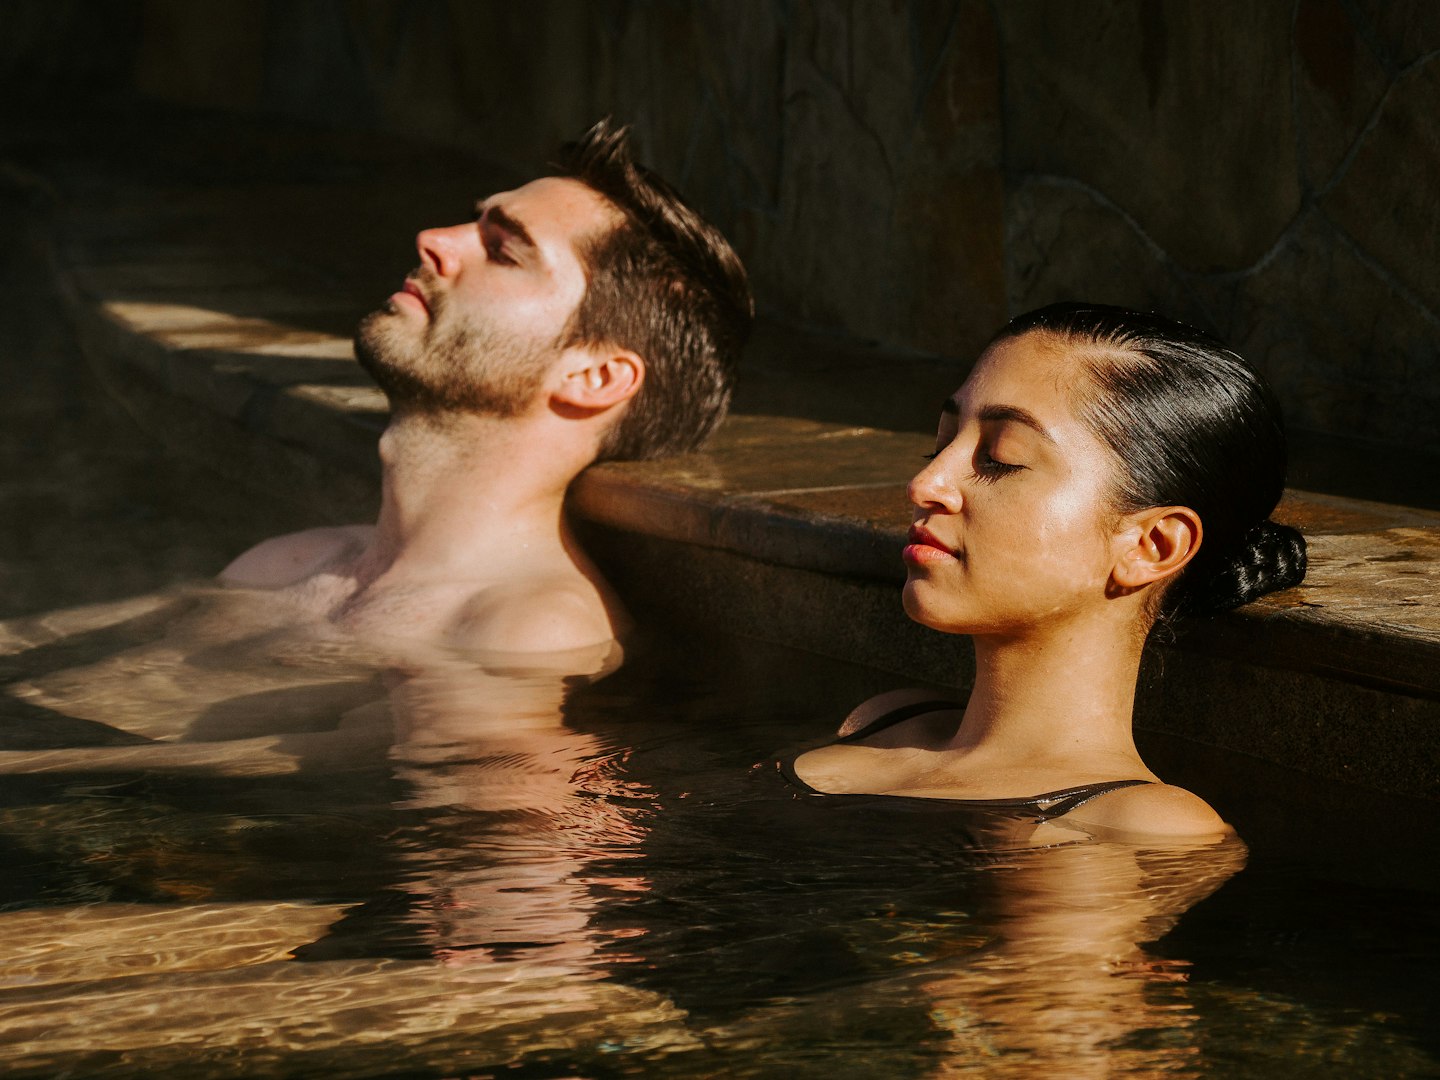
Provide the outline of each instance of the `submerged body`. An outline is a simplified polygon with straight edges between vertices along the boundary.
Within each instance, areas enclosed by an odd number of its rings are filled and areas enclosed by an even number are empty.
[[[862,704],[850,715],[839,739],[799,755],[787,769],[796,782],[813,791],[834,794],[864,794],[948,802],[958,809],[1011,809],[1035,827],[1025,830],[1030,843],[1043,843],[1077,839],[1075,832],[1056,832],[1060,826],[1081,828],[1090,836],[1222,838],[1233,831],[1209,805],[1189,791],[1164,783],[1143,761],[1133,747],[1094,745],[1077,754],[1074,742],[1055,748],[1008,746],[967,746],[963,733],[965,705],[932,701],[933,692],[918,689],[887,693]],[[922,706],[917,712],[905,707],[913,702]]]
[[[359,643],[409,641],[418,646],[465,651],[482,660],[507,654],[582,652],[602,657],[618,648],[628,624],[622,605],[561,522],[558,528],[531,538],[512,535],[448,566],[427,565],[414,574],[401,565],[383,566],[376,526],[356,526],[310,530],[268,541],[238,558],[221,574],[221,582],[236,589],[263,590],[272,597],[279,622],[315,626],[353,636]]]

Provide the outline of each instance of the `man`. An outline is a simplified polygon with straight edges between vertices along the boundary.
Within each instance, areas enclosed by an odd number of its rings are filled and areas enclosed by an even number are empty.
[[[479,202],[475,222],[421,232],[416,241],[422,263],[383,307],[360,323],[356,355],[389,398],[393,416],[380,444],[383,473],[382,505],[377,525],[311,530],[266,541],[240,556],[220,575],[226,584],[281,591],[304,612],[363,636],[402,637],[480,652],[546,653],[608,646],[619,634],[621,614],[603,581],[578,547],[564,518],[563,500],[570,481],[595,460],[649,457],[698,447],[724,414],[738,351],[748,334],[753,308],[744,270],[724,238],[683,203],[665,182],[632,161],[625,130],[602,121],[569,150],[559,172]]]
[[[583,852],[597,840],[635,844],[635,826],[604,799],[579,799],[602,740],[567,729],[561,711],[570,675],[595,674],[612,661],[622,615],[567,527],[563,506],[567,486],[592,461],[653,456],[696,448],[720,420],[753,308],[744,272],[731,248],[660,180],[631,161],[624,130],[601,123],[571,150],[559,173],[484,199],[473,222],[419,234],[420,267],[357,331],[356,354],[389,398],[393,416],[381,440],[382,504],[376,525],[312,530],[265,541],[233,561],[220,577],[231,586],[150,642],[81,667],[39,672],[6,688],[13,700],[45,724],[43,748],[0,751],[0,773],[274,776],[394,769],[410,806],[527,813],[523,890],[458,858],[402,867],[393,890],[413,899],[422,938],[450,963],[490,960],[489,946],[521,927],[550,970],[584,970],[596,945]],[[551,994],[556,1011],[617,1006],[606,984],[582,977]],[[224,857],[195,862],[192,881],[163,887],[207,896],[225,872]],[[378,815],[373,788],[346,780],[344,812]],[[450,932],[444,910],[429,927],[423,913],[451,895],[475,914]],[[287,916],[264,932],[303,948],[318,931]],[[277,814],[292,810],[283,786],[243,789],[245,814],[263,814],[268,791],[279,791]],[[388,851],[383,833],[376,839],[376,859],[408,858],[414,846]],[[54,747],[56,731],[77,731],[79,745]],[[333,941],[307,946],[321,960]],[[675,1015],[658,997],[651,1014]],[[457,647],[476,661],[454,664]],[[248,912],[252,924],[277,916]]]
[[[376,525],[310,530],[262,542],[222,571],[222,595],[178,599],[143,620],[165,626],[163,638],[89,664],[15,681],[6,692],[27,706],[88,721],[103,740],[227,741],[227,768],[243,768],[236,740],[255,739],[259,770],[270,769],[279,738],[299,756],[310,737],[375,697],[374,670],[399,665],[411,673],[460,649],[477,662],[479,675],[531,670],[561,675],[595,674],[614,663],[623,614],[570,532],[562,505],[568,484],[592,461],[653,456],[696,448],[720,421],[753,309],[744,270],[729,245],[660,179],[632,161],[626,131],[602,121],[569,149],[558,173],[482,200],[474,221],[419,234],[420,265],[383,307],[360,323],[356,354],[389,397],[393,417],[381,440],[382,504]],[[413,744],[449,726],[476,727],[467,705],[454,723],[411,706],[400,739]],[[515,687],[493,681],[456,696],[516,712]],[[523,709],[554,718],[562,687],[527,696]],[[130,617],[129,607],[76,624],[77,633]],[[0,769],[41,767],[33,756],[1,755]],[[375,738],[389,745],[389,719],[377,714]],[[99,763],[108,748],[79,751]],[[63,750],[54,767],[68,767],[74,754]]]

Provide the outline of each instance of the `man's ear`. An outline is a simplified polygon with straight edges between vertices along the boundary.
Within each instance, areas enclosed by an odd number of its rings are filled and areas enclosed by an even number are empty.
[[[1129,592],[1161,580],[1181,570],[1198,552],[1203,536],[1200,517],[1192,510],[1182,505],[1149,509],[1127,517],[1119,534],[1120,551],[1112,571],[1112,580],[1120,590]]]
[[[644,381],[645,367],[642,357],[630,350],[606,347],[590,349],[574,349],[567,352],[559,384],[552,396],[556,402],[576,409],[593,412],[601,411],[626,401],[637,393]]]

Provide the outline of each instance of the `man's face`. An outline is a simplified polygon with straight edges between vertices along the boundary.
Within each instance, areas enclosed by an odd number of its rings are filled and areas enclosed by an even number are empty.
[[[416,239],[422,263],[383,307],[362,320],[356,338],[356,354],[396,408],[432,412],[458,411],[515,417],[539,401],[544,381],[562,352],[561,335],[586,290],[586,278],[577,247],[586,239],[620,223],[619,213],[585,184],[566,178],[544,178],[482,201],[473,222],[423,231]]]

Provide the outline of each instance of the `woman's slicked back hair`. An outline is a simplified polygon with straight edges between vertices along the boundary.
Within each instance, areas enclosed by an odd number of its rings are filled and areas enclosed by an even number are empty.
[[[1184,505],[1199,514],[1204,534],[1199,552],[1163,596],[1162,614],[1213,613],[1238,606],[1263,594],[1299,583],[1306,570],[1305,540],[1295,529],[1268,520],[1283,494],[1287,464],[1285,432],[1278,402],[1266,382],[1238,355],[1210,334],[1162,316],[1098,304],[1057,303],[1016,317],[995,337],[997,341],[1039,331],[1078,349],[1090,376],[1075,389],[1077,411],[1083,422],[1112,451],[1120,464],[1113,492],[1116,512],[1129,513],[1157,506]]]

